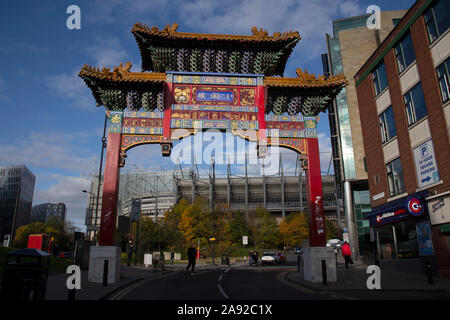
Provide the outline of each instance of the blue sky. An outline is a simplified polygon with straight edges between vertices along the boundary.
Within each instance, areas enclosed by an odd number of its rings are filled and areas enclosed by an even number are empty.
[[[377,5],[383,10],[397,10],[408,9],[415,1],[306,0],[266,1],[252,0],[238,1],[202,0],[189,1],[171,0],[108,0],[74,1],[52,0],[29,1],[15,0],[3,0],[0,5],[0,24],[2,39],[0,46],[0,110],[2,115],[0,142],[0,165],[25,164],[36,176],[36,181],[33,205],[44,202],[65,202],[68,208],[67,218],[79,226],[83,225],[87,194],[80,192],[90,186],[86,174],[98,171],[98,166],[104,115],[104,107],[97,107],[90,91],[77,75],[83,65],[88,64],[99,67],[112,67],[129,60],[133,65],[132,71],[140,71],[140,55],[135,41],[130,31],[135,22],[141,22],[149,26],[163,27],[168,23],[179,23],[178,31],[187,32],[237,34],[250,35],[252,26],[265,29],[270,33],[298,30],[302,38],[294,50],[286,66],[285,76],[294,77],[296,68],[301,68],[317,74],[322,74],[320,54],[325,52],[325,33],[332,33],[332,20],[365,14],[368,5]],[[135,164],[140,168],[159,168],[172,169],[174,165],[170,160],[161,157],[159,146],[143,146],[132,150],[128,153],[127,164]],[[323,170],[327,170],[331,151],[327,114],[322,114],[319,128]],[[70,30],[66,28],[67,6],[77,4],[81,10],[81,30]],[[294,156],[291,152],[286,157],[286,167],[291,170]],[[238,173],[243,168],[236,168]]]

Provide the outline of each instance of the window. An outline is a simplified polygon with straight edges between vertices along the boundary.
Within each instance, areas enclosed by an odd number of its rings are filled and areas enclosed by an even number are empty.
[[[428,32],[429,38],[430,43],[432,43],[447,30],[450,26],[450,2],[447,0],[439,0],[431,7],[425,12],[424,17]]]
[[[404,101],[406,109],[408,124],[409,126],[415,123],[427,115],[427,112],[423,92],[420,82],[404,95]]]
[[[415,54],[411,37],[411,33],[407,33],[403,38],[397,45],[395,48],[395,51],[398,69],[399,73],[403,71],[416,60]]]
[[[447,60],[437,67],[437,75],[440,89],[441,93],[442,102],[444,103],[450,100],[450,92],[449,83],[450,58],[447,58]]]
[[[375,95],[377,96],[388,86],[386,72],[384,64],[385,63],[381,63],[372,73],[374,83],[375,91]]]
[[[400,22],[402,19],[393,19],[392,21],[394,26],[397,26]]]
[[[388,180],[389,192],[391,197],[394,196],[401,194],[405,192],[405,187],[403,177],[402,167],[400,158],[398,158],[386,164],[387,176]]]
[[[393,113],[392,106],[388,107],[383,113],[380,114],[379,118],[380,126],[380,130],[382,139],[382,143],[384,143],[388,141],[396,136],[396,130],[394,117]]]

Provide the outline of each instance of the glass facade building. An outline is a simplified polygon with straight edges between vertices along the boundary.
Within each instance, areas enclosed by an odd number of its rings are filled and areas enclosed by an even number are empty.
[[[53,216],[57,217],[60,222],[65,222],[66,206],[64,203],[44,203],[32,207],[31,218],[32,222],[39,222],[46,223],[50,217]]]
[[[405,11],[389,11],[381,13],[381,30],[374,30],[367,28],[367,22],[370,15],[364,15],[333,21],[333,35],[326,34],[327,52],[322,59],[325,74],[339,75],[343,74],[349,81],[349,86],[343,89],[328,109],[334,169],[338,196],[343,198],[346,225],[349,235],[350,244],[353,248],[353,253],[356,257],[370,254],[369,224],[364,219],[366,213],[370,211],[370,198],[364,154],[364,151],[356,92],[353,82],[354,72],[360,68],[377,47],[382,39],[389,33],[400,20]],[[387,87],[384,66],[383,64],[373,80],[378,82],[379,94]],[[390,135],[395,135],[395,127],[388,126],[390,117],[380,119],[381,123]]]
[[[31,222],[31,209],[34,191],[35,181],[35,175],[25,166],[7,166],[3,167],[0,167],[0,231],[1,239],[4,240],[6,236],[10,235],[11,239],[11,233],[16,231],[18,227],[25,225]],[[15,227],[13,228],[14,215],[15,217]]]

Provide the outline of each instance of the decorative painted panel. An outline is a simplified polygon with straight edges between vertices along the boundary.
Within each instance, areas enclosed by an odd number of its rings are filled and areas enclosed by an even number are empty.
[[[109,132],[112,133],[121,133],[122,127],[123,112],[112,111],[110,112],[109,113]]]

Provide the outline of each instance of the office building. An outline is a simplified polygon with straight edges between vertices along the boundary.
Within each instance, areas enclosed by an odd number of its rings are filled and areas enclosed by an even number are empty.
[[[50,217],[53,216],[57,217],[62,224],[65,220],[66,210],[66,205],[63,203],[45,203],[37,205],[32,207],[31,216],[31,222],[39,222],[46,223]]]
[[[14,166],[8,166],[0,167],[0,231],[1,239],[4,240],[9,239],[9,245],[11,245],[13,237],[16,231],[20,226],[25,225],[31,222],[31,209],[34,191],[35,181],[35,176],[25,165]]]
[[[324,74],[329,75],[335,75],[344,74],[349,83],[339,94],[328,110],[334,168],[338,197],[344,200],[345,216],[345,224],[340,227],[348,230],[350,243],[354,256],[364,256],[370,254],[368,222],[364,220],[364,214],[370,210],[369,192],[364,157],[364,147],[362,139],[360,117],[353,76],[399,21],[406,11],[381,11],[380,29],[368,29],[367,24],[370,14],[333,21],[333,35],[326,35],[327,49],[327,54],[322,55]]]

